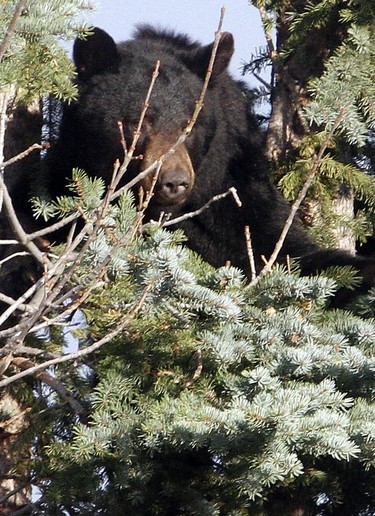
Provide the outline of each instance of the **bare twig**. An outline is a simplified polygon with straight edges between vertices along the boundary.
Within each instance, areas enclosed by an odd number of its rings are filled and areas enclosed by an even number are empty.
[[[0,62],[1,62],[8,48],[14,33],[18,21],[26,4],[26,0],[19,0],[14,12],[13,16],[0,47]]]
[[[11,349],[7,346],[0,348],[0,356],[3,357],[10,353],[11,353],[13,359],[13,355],[22,356],[22,355],[35,357],[40,356],[46,359],[50,359],[55,358],[59,355],[47,351],[43,349],[27,346],[20,345],[15,349]]]
[[[42,237],[57,231],[80,218],[81,214],[78,211],[74,213],[47,227],[42,229],[26,235],[26,241],[31,241],[37,238]]]
[[[270,90],[271,92],[272,88],[271,84],[263,79],[259,74],[254,71],[252,71],[252,75],[268,90],[267,95],[268,97]]]
[[[0,242],[0,246],[3,245],[15,245],[20,243],[15,239],[1,239]]]
[[[11,297],[4,294],[0,292],[0,301],[7,304],[12,306],[16,301],[16,300]],[[19,303],[17,309],[22,311],[27,312],[31,311],[31,307],[29,305],[22,303],[20,305]]]
[[[1,314],[0,319],[0,328],[8,318],[20,307],[24,306],[26,301],[39,289],[44,282],[44,278],[41,278],[35,283],[23,294],[6,310]],[[10,329],[0,331],[0,338],[4,337],[13,333],[15,329],[10,328]],[[21,324],[17,324],[16,329],[16,333],[22,326],[22,322]]]
[[[199,114],[204,104],[204,100],[212,73],[216,57],[217,52],[222,34],[222,26],[226,9],[224,5],[221,9],[221,12],[218,27],[216,32],[210,59],[207,71],[202,89],[199,98],[196,103],[195,109],[192,117],[189,123],[184,130],[184,132],[186,135],[190,134],[195,124]]]
[[[185,214],[179,217],[172,219],[168,220],[161,224],[165,227],[171,226],[181,222],[188,219],[192,218],[200,214],[209,208],[213,203],[218,201],[226,197],[231,194],[234,198],[237,204],[239,200],[236,189],[234,187],[230,187],[226,192],[217,195],[211,198],[205,205],[198,209],[194,211]],[[241,206],[241,204],[238,205]]]
[[[24,490],[26,488],[31,485],[32,479],[27,479],[29,480],[25,480],[13,489],[2,496],[0,496],[0,504],[4,504],[8,499]],[[4,474],[3,478],[12,478],[17,480],[19,478],[15,476],[5,475]]]
[[[128,166],[133,157],[136,147],[138,141],[141,134],[141,131],[146,113],[149,106],[151,95],[157,78],[159,74],[160,61],[158,60],[154,69],[150,83],[149,88],[147,92],[142,111],[139,119],[137,127],[134,133],[132,142],[129,151],[125,155],[123,163],[119,169],[118,173],[114,182],[114,188],[116,188],[127,169]],[[120,129],[121,138],[122,144],[124,149],[126,149],[126,144],[124,136]]]
[[[0,266],[9,261],[17,257],[25,256],[29,256],[31,254],[25,251],[21,251],[19,252],[13,253],[13,254],[8,256],[1,260],[0,261]],[[18,243],[17,241],[16,243]]]
[[[10,94],[9,90],[0,93],[0,161],[2,162],[4,161],[5,143],[5,135],[7,120],[7,110],[9,99]],[[0,212],[2,211],[3,203],[3,189],[0,185]],[[4,169],[0,167],[0,173],[3,178]]]
[[[4,169],[5,168],[10,165],[11,165],[20,160],[23,159],[35,150],[41,150],[47,147],[44,145],[39,144],[35,143],[29,147],[24,151],[9,159],[0,163],[0,168]]]
[[[249,226],[245,226],[245,239],[248,257],[249,258],[250,272],[251,276],[250,277],[251,282],[255,281],[256,276],[256,272],[254,256],[252,247],[250,230]]]

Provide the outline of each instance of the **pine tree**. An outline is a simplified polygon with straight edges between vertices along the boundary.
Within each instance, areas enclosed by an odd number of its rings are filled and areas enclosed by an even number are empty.
[[[373,172],[364,156],[364,146],[372,146],[369,134],[375,123],[373,108],[374,92],[374,70],[373,35],[374,13],[371,2],[350,2],[323,0],[279,2],[256,1],[252,2],[260,10],[268,44],[247,67],[249,71],[271,65],[271,83],[268,90],[271,100],[272,110],[268,126],[266,152],[273,165],[276,178],[288,198],[294,197],[318,153],[322,141],[330,131],[334,131],[308,200],[304,205],[304,221],[311,225],[314,236],[319,238],[319,233],[325,233],[327,226],[333,228],[329,236],[319,240],[323,246],[330,242],[354,251],[355,238],[362,242],[373,233],[374,183],[367,174]],[[359,200],[363,209],[358,210],[354,218],[354,198]],[[276,31],[276,43],[272,35],[272,26]]]

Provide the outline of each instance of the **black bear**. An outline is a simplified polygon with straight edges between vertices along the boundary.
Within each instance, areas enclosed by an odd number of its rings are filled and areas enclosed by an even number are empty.
[[[122,122],[127,142],[131,142],[143,105],[156,62],[160,59],[160,70],[151,97],[137,150],[144,158],[132,162],[124,180],[129,180],[155,160],[175,142],[191,116],[205,77],[213,45],[202,46],[183,35],[157,30],[149,26],[142,26],[137,29],[134,39],[118,44],[103,30],[97,29],[85,40],[76,40],[73,53],[78,76],[79,96],[78,101],[64,108],[60,138],[54,153],[53,182],[59,192],[71,167],[82,167],[89,175],[102,177],[108,182],[111,178],[114,161],[124,159],[124,150],[120,140],[118,122]],[[262,255],[267,259],[271,254],[289,213],[289,206],[269,180],[262,155],[260,133],[241,84],[232,79],[226,71],[235,47],[231,33],[222,33],[210,83],[204,102],[204,107],[190,136],[162,166],[148,211],[148,218],[157,219],[161,211],[170,212],[173,217],[199,209],[214,196],[234,186],[242,202],[240,209],[230,197],[215,203],[203,213],[180,224],[188,238],[189,246],[215,267],[229,262],[249,274],[249,262],[244,235],[244,226],[250,227],[257,271],[263,266]],[[374,263],[367,259],[354,256],[344,251],[323,249],[311,241],[299,224],[295,221],[288,235],[278,260],[284,260],[286,256],[299,257],[303,273],[307,274],[332,265],[353,265],[360,270],[368,286],[375,285]],[[141,185],[147,189],[152,181],[148,176]]]

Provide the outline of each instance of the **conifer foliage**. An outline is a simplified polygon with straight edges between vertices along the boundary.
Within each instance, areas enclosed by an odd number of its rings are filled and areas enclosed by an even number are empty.
[[[223,515],[324,514],[359,515],[375,506],[373,469],[375,465],[374,348],[375,340],[374,291],[365,294],[348,310],[327,308],[337,288],[358,286],[357,274],[349,268],[334,268],[320,277],[300,277],[297,263],[291,263],[288,270],[278,265],[248,284],[242,272],[228,265],[214,270],[184,246],[184,234],[167,230],[159,223],[141,224],[149,198],[144,198],[139,206],[128,185],[117,188],[136,147],[133,141],[122,164],[116,163],[109,188],[99,179],[89,179],[83,170],[74,170],[69,196],[51,200],[33,199],[34,216],[50,220],[51,227],[31,233],[20,227],[3,179],[3,209],[12,225],[15,239],[22,244],[42,271],[22,297],[15,299],[1,293],[0,300],[6,307],[0,317],[1,358],[0,365],[0,424],[3,432],[0,495],[0,513],[36,514]],[[284,39],[286,26],[291,28],[280,56],[273,53],[270,39],[267,53],[277,78],[272,86],[268,147],[278,167],[286,167],[285,188],[297,193],[312,163],[334,179],[347,180],[371,210],[375,196],[373,182],[355,166],[355,159],[346,164],[327,153],[372,143],[368,136],[374,124],[373,83],[368,79],[374,71],[370,2],[313,1],[309,2],[253,2],[261,12],[268,38],[272,21]],[[0,19],[1,43],[0,87],[5,96],[13,86],[21,102],[49,93],[68,100],[74,96],[74,87],[65,79],[72,71],[66,57],[50,38],[73,36],[84,29],[74,21],[76,12],[89,8],[88,2],[25,1],[4,3],[4,16]],[[320,62],[307,72],[297,58],[314,30],[325,32],[339,19],[341,26],[322,50]],[[307,78],[297,96],[289,90],[289,112],[284,111],[286,76],[279,75],[287,63],[291,74],[300,66]],[[46,251],[33,243],[68,224],[71,228],[64,244]],[[295,114],[288,134],[296,137],[286,143],[277,132],[277,122],[291,124],[288,112]],[[19,250],[1,260],[2,267],[19,258]],[[315,128],[307,133],[301,130],[308,121]],[[321,177],[312,186],[319,192]],[[339,91],[346,100],[336,103]],[[48,46],[48,60],[42,50]]]

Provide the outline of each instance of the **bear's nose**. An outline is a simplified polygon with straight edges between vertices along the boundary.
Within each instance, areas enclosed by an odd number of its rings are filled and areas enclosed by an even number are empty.
[[[162,171],[158,180],[156,190],[156,195],[161,202],[167,204],[177,204],[184,201],[191,187],[191,180],[188,174],[183,170],[175,170]]]

